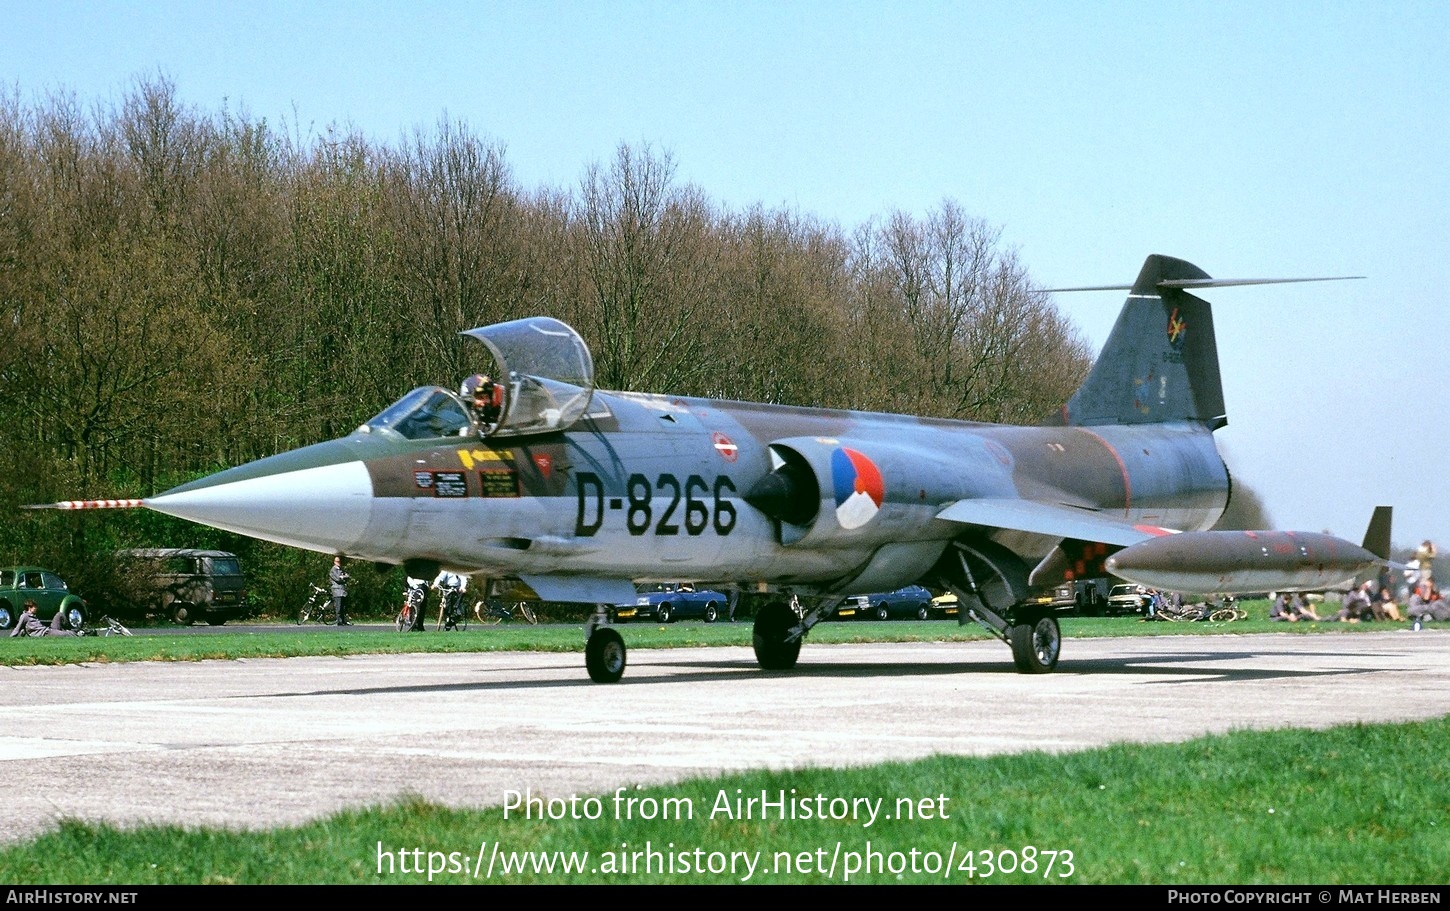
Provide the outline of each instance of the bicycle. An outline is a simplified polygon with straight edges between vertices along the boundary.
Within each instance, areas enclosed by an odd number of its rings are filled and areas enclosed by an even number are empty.
[[[483,599],[475,603],[474,610],[474,615],[482,622],[495,625],[506,621],[511,622],[517,617],[522,619],[531,625],[537,625],[538,621],[537,615],[527,602],[522,601],[514,603],[512,607],[500,602],[489,599]]]
[[[1232,597],[1225,597],[1216,608],[1211,604],[1205,605],[1205,610],[1209,611],[1207,619],[1212,622],[1230,622],[1248,619],[1248,611],[1238,606],[1236,600]]]
[[[311,594],[297,614],[296,623],[303,626],[310,621],[318,623],[332,622],[336,615],[331,611],[331,597],[329,591],[313,583],[309,583]]]
[[[441,592],[442,600],[438,625],[438,630],[451,630],[464,631],[467,627],[467,614],[462,605],[462,592],[454,588],[443,588]]]
[[[426,589],[421,586],[410,586],[406,592],[404,604],[395,621],[396,628],[399,632],[414,631],[419,631],[423,630],[422,615],[426,599]]]
[[[103,616],[100,621],[105,625],[104,629],[89,631],[92,635],[108,636],[117,635],[128,637],[134,636],[132,632],[120,622],[109,616]]]
[[[1175,622],[1194,622],[1207,618],[1207,612],[1202,605],[1190,604],[1181,604],[1175,605],[1172,600],[1159,594],[1154,594],[1147,615],[1142,619]]]

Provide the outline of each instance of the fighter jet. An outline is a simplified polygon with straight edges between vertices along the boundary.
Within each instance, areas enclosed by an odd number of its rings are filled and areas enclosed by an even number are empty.
[[[1118,552],[1175,532],[1175,554],[1206,546],[1209,564],[1246,559],[1208,531],[1230,501],[1231,480],[1212,435],[1226,420],[1210,306],[1190,290],[1285,280],[1215,280],[1186,261],[1154,254],[1142,267],[1106,345],[1082,386],[1044,426],[1011,426],[886,414],[595,390],[591,352],[579,334],[556,318],[534,317],[468,330],[497,379],[486,403],[441,387],[417,387],[347,436],[238,466],[140,501],[68,501],[52,507],[137,506],[282,544],[404,567],[410,576],[428,579],[440,569],[525,582],[541,599],[598,605],[587,629],[586,666],[594,681],[616,682],[626,669],[626,648],[606,606],[634,601],[636,583],[690,581],[772,594],[754,619],[753,646],[760,668],[793,668],[806,633],[849,594],[921,584],[958,594],[962,622],[977,621],[1009,646],[1018,670],[1040,674],[1056,668],[1062,643],[1056,615],[1029,596],[1035,586],[1106,575],[1105,561]],[[1254,588],[1294,588],[1299,577],[1270,565],[1251,574]],[[1361,555],[1327,551],[1331,575],[1358,572]],[[1163,568],[1140,549],[1121,562],[1150,574]],[[1225,593],[1232,590],[1233,574],[1219,571]]]

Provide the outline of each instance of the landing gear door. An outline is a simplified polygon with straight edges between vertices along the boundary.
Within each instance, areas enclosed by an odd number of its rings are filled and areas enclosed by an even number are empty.
[[[570,326],[552,317],[532,317],[468,330],[462,333],[478,340],[487,346],[497,363],[500,375],[494,378],[505,386],[502,415],[495,426],[480,428],[485,437],[503,437],[565,430],[587,412],[594,387],[592,358],[587,346]]]

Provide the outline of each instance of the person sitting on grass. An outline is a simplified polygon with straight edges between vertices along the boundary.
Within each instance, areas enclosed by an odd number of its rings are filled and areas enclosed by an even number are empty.
[[[36,616],[38,606],[34,600],[24,601],[22,612],[10,634],[11,637],[62,636],[66,637],[85,636],[84,630],[73,631],[64,628],[65,622],[62,611],[58,611],[50,626],[41,623]]]
[[[1321,619],[1309,604],[1301,593],[1280,593],[1276,598],[1269,614],[1269,619],[1273,621],[1296,622],[1317,622]]]
[[[1413,629],[1417,631],[1421,629],[1424,623],[1434,621],[1450,621],[1450,606],[1444,599],[1441,593],[1430,585],[1422,583],[1410,597],[1406,612],[1413,625]]]
[[[1381,585],[1371,602],[1371,610],[1375,620],[1380,621],[1393,621],[1398,622],[1403,619],[1388,585]]]

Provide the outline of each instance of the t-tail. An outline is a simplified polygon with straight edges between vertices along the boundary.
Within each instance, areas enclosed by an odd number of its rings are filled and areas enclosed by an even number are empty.
[[[1189,289],[1247,285],[1336,280],[1359,276],[1281,279],[1213,279],[1197,266],[1180,259],[1156,254],[1148,256],[1134,285],[1051,289],[1059,291],[1129,290],[1128,297],[1109,337],[1084,383],[1064,406],[1057,422],[1077,426],[1194,422],[1214,430],[1227,424],[1211,307],[1208,302],[1190,293]]]
[[[1215,429],[1226,424],[1226,419],[1210,303],[1184,291],[1181,282],[1211,280],[1201,269],[1183,260],[1155,254],[1147,258],[1108,339],[1085,381],[1063,408],[1063,422],[1070,425],[1139,424],[1194,421]]]

